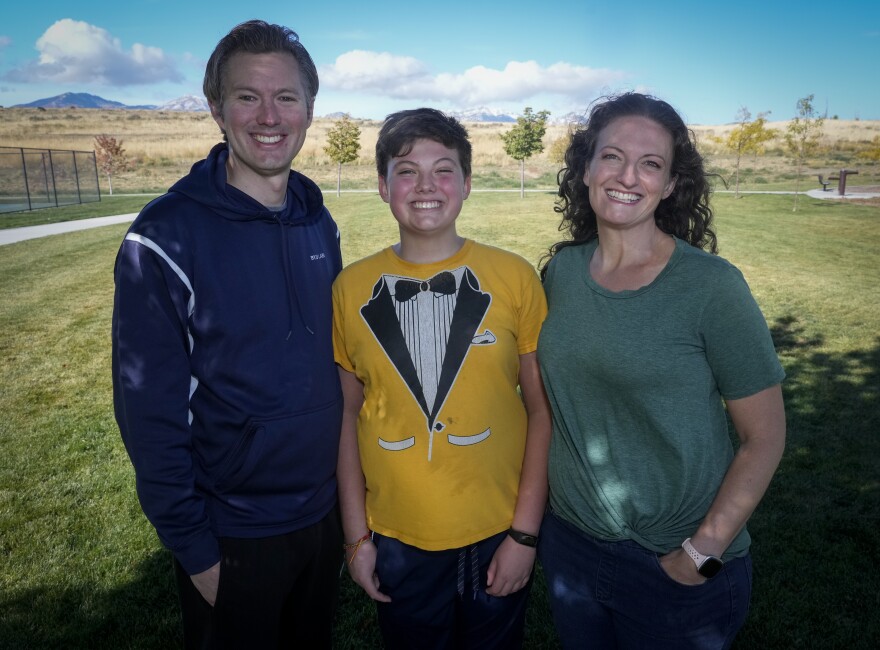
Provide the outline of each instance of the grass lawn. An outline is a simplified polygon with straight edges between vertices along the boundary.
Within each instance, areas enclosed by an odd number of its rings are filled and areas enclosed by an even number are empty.
[[[121,214],[137,213],[144,205],[158,195],[115,195],[113,196],[104,196],[100,202],[49,208],[27,211],[0,214],[0,229],[48,224],[76,220],[98,216],[105,216]]]
[[[135,494],[133,474],[112,415],[109,326],[113,290],[112,261],[127,226],[120,225],[0,246],[0,350],[4,371],[0,383],[0,571],[0,648],[178,648],[179,622],[169,556],[142,515]],[[776,479],[750,525],[755,571],[751,614],[735,648],[873,648],[880,645],[880,573],[874,560],[880,555],[880,273],[880,208],[801,197],[800,211],[792,213],[792,196],[720,195],[714,198],[721,254],[741,267],[767,317],[787,374],[785,392],[789,432],[786,453]],[[551,194],[475,194],[466,203],[459,227],[462,234],[516,251],[535,263],[557,234]],[[327,195],[327,204],[340,225],[346,264],[395,240],[396,229],[385,204],[374,194]],[[340,648],[375,648],[378,640],[370,601],[343,575],[336,645]],[[539,573],[529,611],[527,648],[557,648],[547,608],[546,589]]]

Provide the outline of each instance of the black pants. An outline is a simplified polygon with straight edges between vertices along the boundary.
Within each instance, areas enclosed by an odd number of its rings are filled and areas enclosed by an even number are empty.
[[[283,535],[258,539],[220,538],[221,561],[219,585],[215,606],[211,607],[202,597],[178,562],[174,561],[183,618],[185,647],[189,650],[228,648],[330,648],[333,618],[337,597],[343,542],[338,512],[336,508],[323,520],[307,528]]]

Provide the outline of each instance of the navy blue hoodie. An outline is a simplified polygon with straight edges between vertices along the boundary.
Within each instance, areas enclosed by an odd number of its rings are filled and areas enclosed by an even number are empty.
[[[331,284],[342,267],[337,231],[316,185],[296,171],[290,173],[285,208],[274,213],[226,182],[227,145],[219,144],[166,194],[147,205],[131,226],[118,253],[115,270],[116,287],[112,326],[114,403],[117,422],[135,470],[139,498],[144,511],[165,544],[191,575],[207,569],[220,559],[217,537],[263,537],[291,532],[321,520],[336,503],[335,471],[341,419],[341,394],[332,352]]]

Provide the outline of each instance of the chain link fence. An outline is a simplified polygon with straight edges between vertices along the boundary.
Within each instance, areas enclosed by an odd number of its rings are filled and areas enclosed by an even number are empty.
[[[49,207],[96,202],[101,200],[96,160],[94,151],[82,151],[8,147],[0,146],[0,214]]]

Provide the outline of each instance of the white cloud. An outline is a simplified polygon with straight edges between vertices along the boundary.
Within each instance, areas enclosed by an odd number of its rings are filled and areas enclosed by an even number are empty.
[[[353,50],[338,56],[334,64],[322,66],[319,71],[321,85],[338,90],[353,90],[373,92],[384,94],[397,85],[416,82],[428,76],[427,68],[415,58],[396,56],[386,52],[380,53],[361,50]]]
[[[0,35],[0,48],[4,48],[8,46],[12,43],[12,39],[9,37],[5,35]]]
[[[80,21],[62,19],[52,24],[37,41],[38,59],[8,73],[4,76],[10,80],[22,82],[94,83],[120,86],[146,84],[163,81],[182,81],[183,77],[177,70],[172,60],[159,48],[136,43],[128,51],[124,50],[119,40],[102,28]]]
[[[426,65],[415,58],[360,50],[354,50],[339,56],[333,65],[322,66],[320,73],[322,86],[336,90],[357,91],[401,99],[454,103],[460,105],[472,105],[506,101],[525,101],[540,95],[556,95],[576,101],[583,101],[594,96],[604,88],[617,84],[628,76],[624,72],[605,69],[597,69],[561,62],[545,67],[533,61],[511,61],[502,70],[476,66],[459,73],[431,74]]]

